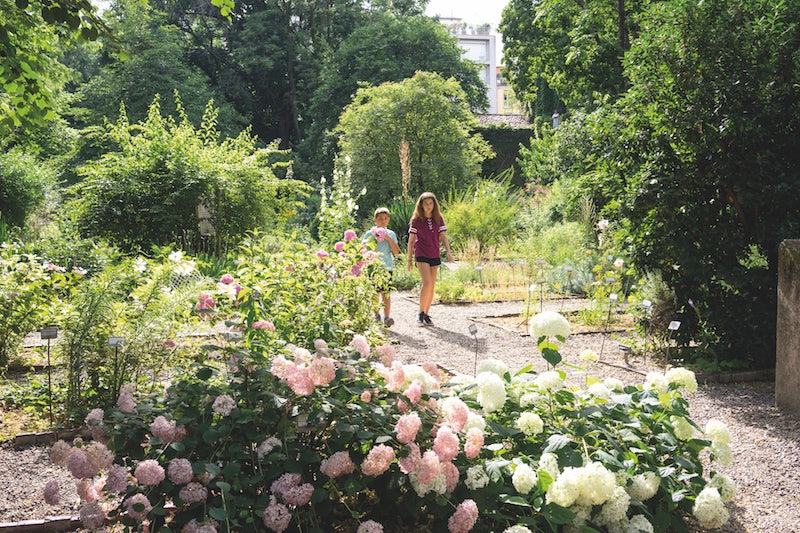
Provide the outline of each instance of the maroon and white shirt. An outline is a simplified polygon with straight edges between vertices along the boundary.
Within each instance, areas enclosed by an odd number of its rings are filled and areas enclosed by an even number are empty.
[[[416,239],[414,246],[413,253],[415,257],[440,258],[440,233],[447,230],[443,218],[439,218],[438,223],[431,218],[413,218],[410,223],[409,234],[416,234]]]

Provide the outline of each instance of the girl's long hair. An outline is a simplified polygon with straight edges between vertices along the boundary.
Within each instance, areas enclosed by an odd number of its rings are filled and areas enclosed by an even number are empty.
[[[413,215],[411,221],[417,219],[421,220],[426,218],[422,206],[423,201],[428,198],[433,198],[433,209],[431,215],[432,220],[439,225],[442,220],[441,212],[439,207],[439,203],[434,193],[430,192],[423,192],[419,197],[416,203]]]

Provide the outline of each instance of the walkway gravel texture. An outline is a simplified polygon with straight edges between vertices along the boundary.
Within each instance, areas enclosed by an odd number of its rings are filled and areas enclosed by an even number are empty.
[[[800,417],[781,412],[775,407],[774,382],[716,383],[700,379],[698,391],[689,397],[691,417],[702,428],[710,417],[727,423],[731,433],[734,464],[718,469],[733,479],[738,487],[738,495],[730,507],[731,519],[721,531],[728,532],[800,533]],[[458,305],[433,304],[430,313],[435,325],[431,327],[416,327],[417,302],[412,292],[398,292],[393,295],[393,316],[396,322],[386,333],[401,360],[406,363],[433,361],[452,372],[473,373],[477,359],[493,357],[502,360],[514,371],[531,362],[538,371],[547,367],[530,337],[509,326],[509,316],[523,313],[528,305],[524,302],[511,302]],[[0,523],[77,514],[78,501],[74,487],[74,481],[66,470],[51,465],[46,447],[32,446],[17,450],[6,444],[0,447]],[[578,356],[583,350],[603,351],[601,362],[586,369],[563,368],[568,374],[567,384],[582,386],[586,375],[617,378],[626,383],[640,384],[649,370],[664,370],[652,361],[633,360],[631,367],[626,366],[616,338],[602,333],[582,333],[569,336],[560,351],[566,362],[581,366]],[[63,504],[57,508],[44,505],[42,493],[45,482],[56,478],[61,486]],[[572,310],[581,303],[569,300],[545,302],[544,310]],[[477,329],[475,336],[468,330],[473,323]],[[504,320],[491,319],[499,316],[507,316]]]

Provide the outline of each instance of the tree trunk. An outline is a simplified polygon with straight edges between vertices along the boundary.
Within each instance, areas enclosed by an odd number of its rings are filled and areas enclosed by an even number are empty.
[[[624,0],[617,0],[618,16],[619,40],[622,52],[626,52],[629,50],[630,46],[626,24],[626,17],[625,13]]]

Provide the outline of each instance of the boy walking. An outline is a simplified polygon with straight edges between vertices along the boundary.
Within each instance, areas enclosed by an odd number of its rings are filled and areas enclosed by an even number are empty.
[[[390,295],[393,270],[393,255],[400,252],[395,232],[387,228],[390,218],[389,210],[385,207],[380,207],[375,210],[373,220],[376,225],[365,233],[362,242],[372,241],[376,242],[375,251],[379,253],[385,269],[388,275],[379,276],[380,281],[378,285],[378,309],[383,308],[384,315],[382,321],[386,327],[391,327],[395,321],[390,317],[391,307]],[[376,320],[381,321],[380,313],[376,313]]]

